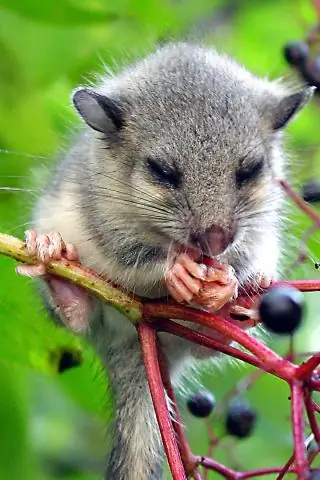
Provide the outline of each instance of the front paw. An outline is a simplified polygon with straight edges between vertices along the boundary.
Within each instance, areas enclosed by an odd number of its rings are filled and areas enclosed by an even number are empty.
[[[178,255],[171,266],[167,271],[165,275],[165,283],[170,293],[175,300],[180,303],[184,301],[188,303],[192,302],[194,298],[199,292],[202,286],[202,282],[205,281],[207,274],[207,269],[206,265],[197,263],[193,257],[192,259],[192,254],[184,252]]]
[[[213,312],[221,309],[225,305],[230,302],[232,302],[237,298],[238,294],[239,284],[237,278],[236,278],[234,269],[229,265],[218,264],[214,267],[208,266],[207,277],[195,301],[198,304]]]
[[[192,253],[185,252],[178,255],[175,259],[171,267],[167,272],[165,276],[165,282],[169,291],[174,299],[178,302],[184,302],[197,304],[213,311],[219,310],[223,306],[237,297],[238,291],[238,282],[235,276],[235,272],[231,266],[219,264],[218,262],[214,262],[214,267],[197,263]]]

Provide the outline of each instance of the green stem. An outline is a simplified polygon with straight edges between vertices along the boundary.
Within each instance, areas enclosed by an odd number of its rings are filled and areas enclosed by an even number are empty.
[[[84,267],[77,263],[63,259],[58,261],[52,261],[46,265],[47,272],[51,273],[74,283],[86,289],[91,293],[100,298],[104,301],[110,304],[134,323],[142,321],[142,316],[143,306],[141,302],[134,298],[124,293],[93,271]],[[4,234],[0,234],[0,253],[27,264],[36,264],[38,260],[28,254],[24,242],[14,237]]]

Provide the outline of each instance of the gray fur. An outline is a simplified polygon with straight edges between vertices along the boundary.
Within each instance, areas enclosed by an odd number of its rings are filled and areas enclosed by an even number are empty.
[[[163,280],[166,266],[175,244],[187,245],[191,234],[200,235],[213,225],[228,229],[235,222],[237,229],[235,240],[218,259],[233,265],[240,282],[244,283],[258,273],[275,274],[278,255],[278,236],[280,223],[281,193],[272,179],[283,175],[285,162],[278,125],[285,125],[304,103],[310,91],[294,96],[280,83],[259,79],[228,58],[204,47],[180,43],[165,46],[116,77],[104,78],[94,91],[78,89],[74,97],[75,107],[92,128],[86,127],[57,169],[54,179],[38,204],[35,213],[35,227],[40,232],[59,231],[65,240],[75,244],[83,262],[127,290],[144,296],[159,297],[167,293]],[[106,479],[157,480],[161,478],[162,449],[145,377],[135,330],[125,319],[105,305],[102,326],[91,325],[91,339],[107,366],[116,396],[115,442],[109,457]],[[205,355],[205,351],[186,342],[163,335],[161,339],[170,363],[170,371],[177,383],[188,360]],[[180,188],[166,188],[153,179],[145,163],[148,157],[156,158],[169,168],[179,170],[182,182]],[[264,161],[263,169],[257,177],[239,187],[236,182],[237,172],[250,170],[261,157]]]

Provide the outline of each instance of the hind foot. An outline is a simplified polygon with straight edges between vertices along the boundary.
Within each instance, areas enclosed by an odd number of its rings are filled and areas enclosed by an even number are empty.
[[[80,332],[84,331],[88,328],[90,313],[92,310],[92,303],[88,294],[83,288],[56,276],[47,273],[46,265],[53,260],[60,260],[64,258],[70,261],[79,261],[79,257],[75,246],[64,241],[58,232],[51,232],[47,234],[38,235],[35,231],[29,230],[25,232],[25,241],[27,252],[40,262],[35,265],[20,265],[16,267],[16,272],[20,275],[32,278],[39,277],[43,277],[48,287],[50,294],[49,303],[53,309],[70,330]]]
[[[17,273],[23,276],[36,277],[41,276],[46,274],[46,264],[53,260],[60,260],[61,258],[65,258],[71,261],[79,261],[78,253],[74,245],[69,243],[64,242],[61,236],[58,232],[52,232],[45,234],[38,235],[34,230],[27,230],[25,233],[25,243],[28,254],[35,257],[39,260],[39,264],[35,265],[19,265],[16,269]]]

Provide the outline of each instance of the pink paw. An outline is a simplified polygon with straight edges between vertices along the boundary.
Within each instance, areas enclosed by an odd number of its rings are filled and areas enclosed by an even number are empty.
[[[165,281],[168,289],[173,298],[178,302],[195,303],[213,310],[217,310],[237,296],[238,286],[238,282],[235,276],[232,267],[215,263],[215,267],[207,266],[196,262],[192,253],[184,253],[178,255],[173,264],[165,276]]]
[[[29,230],[25,232],[25,241],[27,252],[39,260],[39,264],[35,265],[21,265],[16,268],[17,273],[24,276],[35,277],[45,275],[46,271],[45,264],[53,260],[59,260],[63,257],[71,261],[77,261],[79,260],[77,251],[74,245],[64,242],[61,236],[58,232],[51,232],[47,234],[42,234],[38,235],[34,230]]]
[[[208,267],[207,278],[195,301],[198,304],[204,306],[212,311],[216,311],[222,308],[226,304],[236,299],[238,295],[238,281],[235,275],[234,269],[229,265],[221,265],[218,267]]]
[[[165,276],[165,282],[170,293],[175,300],[180,303],[184,301],[189,303],[193,300],[194,296],[198,294],[202,286],[202,281],[205,281],[207,274],[207,268],[204,264],[200,264],[195,261],[189,253],[180,253],[176,258],[172,266],[167,272]]]

